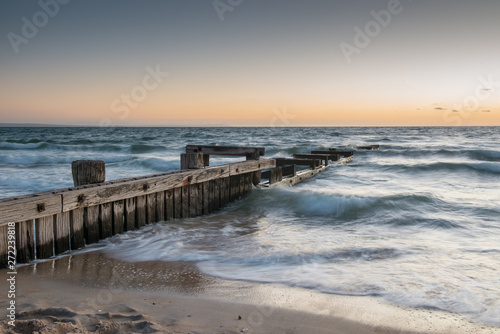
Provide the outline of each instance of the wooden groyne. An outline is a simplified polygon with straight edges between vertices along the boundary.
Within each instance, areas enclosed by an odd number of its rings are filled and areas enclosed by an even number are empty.
[[[352,155],[330,151],[296,155],[292,158],[260,159],[266,153],[264,148],[254,147],[207,146],[187,145],[185,153],[181,154],[181,170],[145,176],[95,183],[104,180],[103,161],[75,161],[72,166],[74,182],[78,186],[15,197],[0,199],[0,268],[10,267],[18,263],[27,263],[36,259],[45,259],[92,244],[114,235],[137,229],[149,224],[181,218],[196,217],[214,212],[245,195],[255,186],[268,187],[279,185],[293,185],[321,172],[330,166],[330,161],[344,163],[352,160]],[[247,161],[210,166],[210,155],[243,156]],[[297,171],[297,166],[305,169]]]

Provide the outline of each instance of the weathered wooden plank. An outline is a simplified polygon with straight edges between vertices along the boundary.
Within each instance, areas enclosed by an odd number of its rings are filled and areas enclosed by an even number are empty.
[[[256,185],[260,184],[262,177],[262,170],[257,171],[253,172],[252,178],[252,182],[254,186],[258,186]]]
[[[239,199],[240,195],[240,175],[232,175],[230,178],[230,194],[229,201],[231,202],[236,200]]]
[[[234,164],[229,165],[230,169],[229,174],[232,175],[242,174],[250,172],[258,171],[264,169],[274,168],[276,165],[275,159],[264,159],[260,160],[252,160]]]
[[[182,188],[175,188],[174,190],[173,188],[174,202],[174,213],[173,217],[176,218],[181,218],[182,216]]]
[[[222,205],[221,204],[221,196],[223,196],[224,190],[223,188],[225,183],[224,180],[226,180],[226,178],[224,179],[218,179],[214,180],[214,185],[213,204],[213,210],[215,211],[219,210]]]
[[[325,165],[328,165],[329,160],[337,160],[339,159],[339,155],[321,154],[293,154],[294,158],[299,159],[318,159],[322,161],[324,161]]]
[[[81,208],[70,211],[70,225],[71,247],[72,250],[76,250],[80,248],[85,246],[84,218],[85,214],[85,209]]]
[[[283,177],[282,176],[282,167],[278,167],[270,171],[269,182],[270,185],[278,182],[282,181]]]
[[[85,232],[85,238],[86,244],[91,244],[95,243],[99,241],[100,232],[99,225],[99,205],[85,208],[85,218],[84,222]]]
[[[297,170],[296,165],[292,165],[288,166],[283,166],[282,169],[282,176],[295,176],[297,172]]]
[[[99,221],[100,231],[100,239],[104,239],[112,236],[113,234],[113,215],[112,211],[113,207],[113,203],[104,203],[100,205],[100,217]]]
[[[61,195],[55,194],[50,194],[42,195],[34,194],[30,197],[24,197],[16,199],[16,197],[0,200],[0,226],[8,223],[9,222],[16,222],[48,216],[61,212],[62,208]]]
[[[181,206],[182,218],[188,218],[189,216],[190,211],[189,208],[190,204],[189,201],[190,195],[189,197],[190,187],[191,186],[187,185],[182,187],[182,202]]]
[[[75,190],[67,191],[61,193],[63,197],[63,211],[68,211],[78,207],[85,207],[128,198],[136,197],[187,185],[204,182],[216,178],[229,176],[229,165],[210,167],[205,169],[176,172],[159,176],[123,182],[119,182],[114,184],[109,183],[99,186],[88,186],[88,188],[79,188]]]
[[[147,202],[146,195],[142,195],[144,196],[140,196],[136,197],[136,228],[140,228],[146,225],[147,215]]]
[[[36,259],[44,259],[49,258],[53,256],[53,233],[54,215],[35,219],[36,241]]]
[[[165,221],[165,193],[166,192],[163,191],[156,193],[156,222],[161,222]]]
[[[265,147],[252,147],[230,146],[223,146],[201,145],[186,145],[186,153],[195,153],[200,152],[207,155],[222,155],[239,156],[256,155],[257,157],[265,155]]]
[[[285,179],[279,182],[277,182],[273,184],[264,184],[269,187],[282,186],[291,186],[310,178],[317,174],[322,172],[328,168],[330,167],[328,166],[321,166],[317,168],[312,170],[306,170],[298,172],[296,176]]]
[[[70,212],[64,212],[55,215],[55,218],[53,226],[54,230],[54,242],[55,256],[69,250],[70,248]]]
[[[76,186],[84,185],[89,184],[101,183],[105,181],[105,162],[100,160],[78,160],[72,162],[72,172],[74,184]]]
[[[16,224],[16,245],[17,257],[16,259],[18,263],[27,263],[35,259],[34,240],[34,223],[33,219],[31,219],[26,221],[20,222]]]
[[[214,190],[216,180],[212,180],[208,182],[208,188],[209,186],[208,193],[208,212],[210,213],[214,212],[215,196],[214,191],[215,193],[215,188]]]
[[[174,190],[169,190],[165,191],[165,207],[166,215],[165,219],[168,221],[174,218]]]
[[[147,204],[146,219],[146,224],[150,224],[155,223],[158,221],[156,215],[156,206],[157,198],[156,200],[157,195],[156,194],[158,193],[152,193],[154,194],[150,194],[146,195]]]
[[[9,260],[8,257],[8,227],[9,226],[5,225],[4,226],[0,226],[0,269],[2,268],[6,268],[8,265]]]
[[[126,231],[132,231],[136,229],[136,198],[129,198],[125,200],[125,222],[124,226]]]
[[[123,200],[119,200],[121,201],[117,201],[113,202],[113,235],[120,234],[124,232],[124,209],[125,205]]]
[[[293,165],[293,164],[301,166],[308,166],[312,168],[314,168],[320,165],[321,160],[315,159],[300,159],[280,158],[276,158],[276,166],[278,166]]]
[[[331,155],[330,160],[335,161],[339,159],[334,159],[335,157],[335,155],[344,156],[344,157],[348,156],[352,156],[354,153],[354,151],[346,151],[334,150],[336,151],[331,150],[329,151],[311,151],[312,154],[327,154]]]
[[[189,195],[189,213],[190,217],[196,217],[200,215],[199,213],[202,208],[201,198],[199,192],[199,184],[192,184],[191,186],[190,184]]]
[[[181,168],[182,170],[191,169],[199,169],[204,167],[204,154],[202,153],[184,153],[182,154],[181,155]]]
[[[208,181],[201,184],[203,209],[202,210],[202,214],[204,214],[205,215],[210,213],[210,182],[212,182],[213,181]]]
[[[241,196],[245,196],[249,193],[251,189],[251,185],[252,179],[251,180],[252,174],[253,173],[244,173],[246,174],[242,174],[240,178],[240,192]]]

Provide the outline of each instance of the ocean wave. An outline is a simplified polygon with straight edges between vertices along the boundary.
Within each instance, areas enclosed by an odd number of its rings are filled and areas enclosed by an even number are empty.
[[[158,145],[137,144],[132,144],[129,148],[128,151],[133,154],[138,154],[149,153],[165,151],[168,149],[164,146]]]
[[[385,171],[394,172],[417,173],[457,172],[470,173],[471,171],[488,174],[500,174],[500,164],[493,162],[476,162],[478,163],[470,162],[436,162],[408,163],[404,164],[400,163],[388,164],[390,163],[379,163],[375,162],[371,163],[371,167],[375,167]]]

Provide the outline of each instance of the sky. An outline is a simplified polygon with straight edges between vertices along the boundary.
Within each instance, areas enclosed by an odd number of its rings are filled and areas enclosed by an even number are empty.
[[[0,123],[30,123],[114,126],[449,126],[500,125],[500,0],[388,0],[307,0],[142,0],[43,0],[37,1],[1,0],[0,8]]]

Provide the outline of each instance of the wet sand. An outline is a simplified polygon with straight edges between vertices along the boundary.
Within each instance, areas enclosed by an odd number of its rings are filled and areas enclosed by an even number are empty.
[[[99,251],[92,251],[25,266],[18,268],[16,292],[17,319],[15,327],[10,327],[3,318],[0,328],[5,333],[243,333],[500,333],[500,328],[470,322],[462,316],[434,310],[404,308],[388,304],[376,298],[330,295],[300,288],[294,288],[278,285],[224,280],[204,275],[192,263],[176,263],[154,262],[128,263],[109,258]],[[0,270],[0,288],[3,295],[8,292],[7,270]],[[6,298],[1,298],[0,307],[5,310],[8,305]]]

